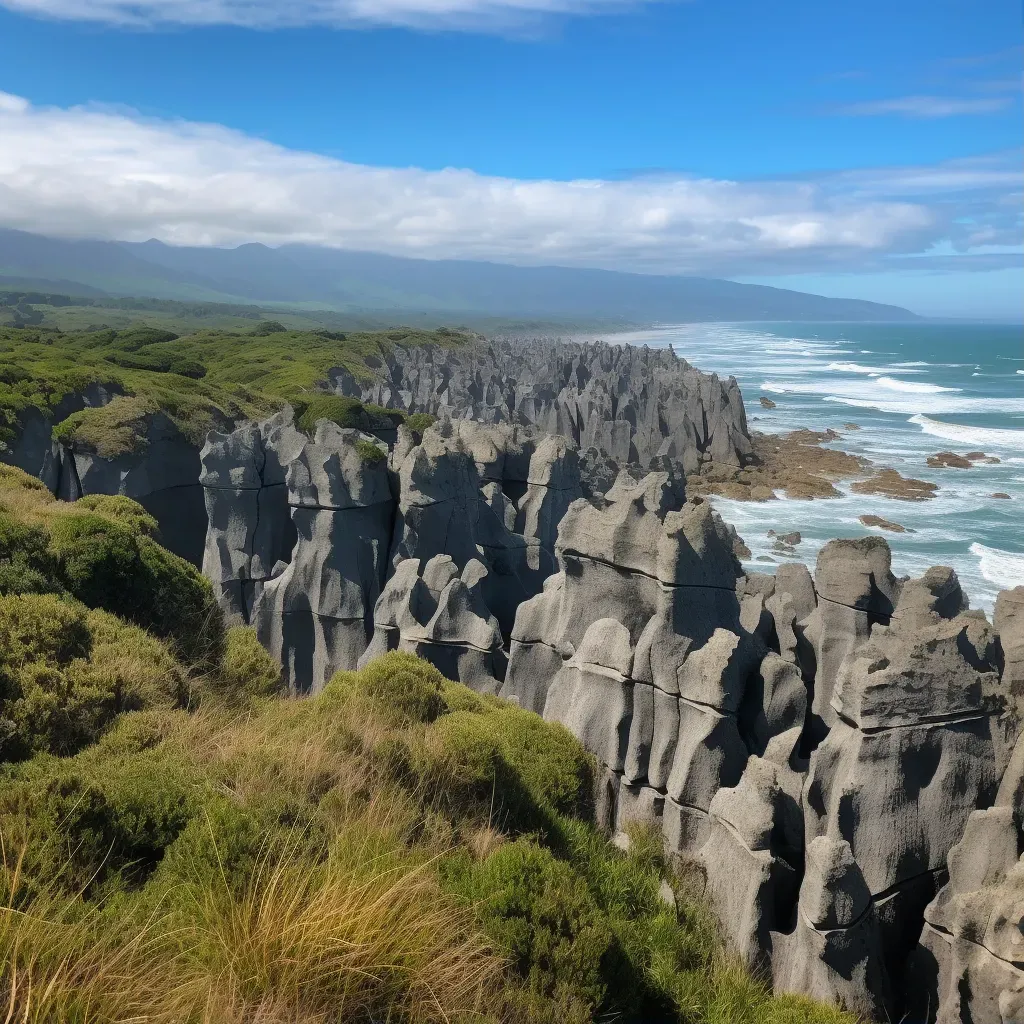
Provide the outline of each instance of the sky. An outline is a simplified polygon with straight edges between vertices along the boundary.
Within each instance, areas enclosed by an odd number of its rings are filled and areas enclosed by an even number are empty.
[[[929,315],[1020,319],[1024,310],[1022,206],[1021,14],[1018,0],[814,0],[243,0],[0,0],[0,225],[54,235],[221,245],[300,241],[408,255],[717,276],[896,303]]]

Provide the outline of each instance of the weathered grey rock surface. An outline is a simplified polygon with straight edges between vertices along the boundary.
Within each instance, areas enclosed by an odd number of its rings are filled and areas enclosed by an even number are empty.
[[[669,351],[607,344],[499,339],[450,349],[396,347],[387,358],[379,380],[362,389],[350,378],[339,377],[335,386],[381,405],[485,422],[508,422],[533,426],[546,433],[570,438],[580,449],[598,448],[621,464],[636,463],[646,468],[656,456],[668,456],[692,473],[703,460],[741,466],[751,452],[741,394],[736,381],[702,373]]]
[[[296,538],[289,563],[265,578],[252,606],[251,621],[267,649],[281,661],[287,681],[296,692],[318,691],[337,670],[354,668],[372,634],[372,612],[387,577],[387,556],[395,505],[388,476],[385,448],[366,435],[320,420],[313,438],[297,435],[288,423],[280,428],[281,450],[292,449],[293,457],[285,468],[286,497]],[[380,456],[367,457],[366,447]]]
[[[1024,809],[1021,798],[1024,787],[1024,740],[1019,740],[992,806],[971,812],[961,839],[952,849],[948,859],[948,881],[925,911],[925,922],[919,945],[913,954],[909,979],[913,997],[911,1009],[920,1019],[945,1024],[968,1020],[974,1024],[1011,1024],[1024,1019]]]
[[[375,657],[393,650],[404,650],[418,655],[433,664],[449,678],[460,680],[479,692],[495,693],[504,674],[505,656],[500,628],[481,595],[481,584],[487,574],[486,566],[475,558],[469,559],[460,574],[451,555],[439,553],[424,563],[416,559],[406,559],[399,563],[374,608],[374,635],[357,663],[360,668]]]
[[[245,424],[229,434],[211,433],[202,452],[202,477],[208,525],[203,565],[229,618],[254,625],[268,649],[281,659],[288,682],[298,692],[316,691],[337,669],[354,667],[370,643],[420,651],[457,677],[495,690],[505,674],[501,624],[510,632],[518,604],[537,593],[555,569],[555,536],[565,509],[581,495],[577,450],[567,439],[541,436],[514,425],[443,421],[417,438],[402,427],[391,454],[374,438],[321,421],[313,438],[296,429],[289,409],[259,424]],[[401,597],[403,582],[414,565],[426,566],[414,588],[419,594],[426,579],[435,581],[436,598],[428,615],[421,597]],[[472,609],[500,627],[485,643],[476,628],[457,636]],[[465,655],[451,664],[441,656],[462,645]],[[400,623],[394,608],[413,599]],[[438,577],[442,563],[451,567],[452,579]],[[472,673],[470,649],[482,652]],[[463,581],[448,592],[445,588],[456,576]],[[373,616],[380,596],[380,616]]]
[[[979,880],[1004,932],[1024,943],[1024,915],[1006,900],[1016,899],[1022,791],[1019,733],[1022,590],[1001,595],[996,628],[969,607],[952,570],[936,567],[917,580],[896,580],[884,540],[835,541],[822,550],[813,578],[802,566],[788,566],[775,577],[739,576],[724,525],[701,503],[673,509],[678,499],[669,475],[652,474],[640,481],[623,475],[602,502],[579,502],[565,515],[557,547],[562,570],[517,616],[502,694],[565,724],[598,756],[606,771],[599,803],[612,829],[636,817],[660,824],[668,849],[698,859],[730,943],[749,965],[770,971],[778,988],[837,1002],[871,1019],[885,1020],[916,1011],[910,996],[926,909],[953,870],[952,850],[999,791],[1018,823],[1002,844],[1008,861],[994,882]],[[973,1000],[1019,1014],[1018,964],[996,967],[1002,946],[979,953],[946,937],[961,960],[944,959],[931,988]],[[939,1020],[962,1020],[959,1005]]]
[[[278,562],[288,561],[297,536],[290,516],[286,468],[299,454],[307,440],[292,424],[292,411],[288,409],[259,424],[246,424],[231,433],[211,432],[200,454],[201,475],[208,525],[202,566],[204,574],[213,582],[219,601],[231,621],[249,623],[255,601]]]
[[[94,494],[124,495],[138,501],[159,523],[161,542],[173,552],[197,565],[202,561],[206,522],[203,491],[199,481],[201,468],[198,450],[166,415],[158,412],[147,416],[144,441],[136,450],[109,460],[86,450],[61,448],[59,478],[56,494],[67,501]]]

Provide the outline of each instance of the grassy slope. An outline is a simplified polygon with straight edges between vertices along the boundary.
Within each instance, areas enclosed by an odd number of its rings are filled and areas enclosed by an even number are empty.
[[[62,399],[97,382],[122,395],[103,408],[82,410],[63,420],[57,430],[65,440],[87,445],[108,457],[136,447],[144,433],[147,415],[163,410],[193,442],[200,444],[208,431],[238,417],[264,415],[290,402],[300,410],[316,395],[330,368],[345,367],[357,378],[369,378],[383,353],[395,344],[456,344],[467,335],[441,328],[434,332],[401,327],[383,332],[286,331],[266,321],[241,331],[204,330],[178,338],[171,332],[143,326],[87,332],[57,333],[31,328],[0,328],[0,440],[10,442],[19,428],[19,418],[32,406],[59,420],[56,411]]]
[[[143,510],[125,498],[88,507],[56,502],[26,475],[7,469],[0,481],[0,1003],[13,1021],[156,1024],[420,1024],[455,1021],[567,1024],[603,1019],[721,1024],[853,1024],[845,1014],[795,998],[773,998],[725,955],[705,906],[662,858],[657,838],[638,831],[628,856],[611,847],[590,823],[593,760],[566,730],[494,698],[480,697],[408,654],[390,654],[357,673],[339,673],[318,698],[299,701],[276,697],[278,670],[248,629],[220,630],[206,586],[193,568],[166,554],[157,576],[137,568],[136,601],[121,606],[126,539],[153,529]],[[187,645],[195,615],[205,619],[212,641],[198,650]],[[147,593],[177,607],[175,618],[164,617]],[[676,890],[675,907],[658,895],[663,878]]]

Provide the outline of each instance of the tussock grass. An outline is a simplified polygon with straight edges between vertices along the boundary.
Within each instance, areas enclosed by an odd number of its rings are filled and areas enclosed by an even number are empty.
[[[76,897],[44,893],[16,910],[19,863],[4,866],[3,883],[8,896],[0,908],[0,1007],[5,1023],[72,1021],[167,1024],[265,1021],[269,1024],[391,1020],[427,1024],[483,1018],[482,1009],[495,989],[503,967],[475,926],[471,912],[443,895],[427,866],[381,865],[335,855],[313,868],[298,850],[264,850],[242,888],[231,885],[225,872],[216,880],[185,878],[152,913],[127,923],[108,911],[82,906]]]

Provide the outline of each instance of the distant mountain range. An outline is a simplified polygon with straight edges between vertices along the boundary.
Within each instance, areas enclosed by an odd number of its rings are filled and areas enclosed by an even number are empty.
[[[156,240],[140,243],[59,240],[19,231],[0,229],[0,288],[26,288],[82,295],[142,296],[171,299],[288,305],[344,311],[443,312],[498,316],[617,319],[629,323],[748,320],[826,321],[831,320],[891,321],[917,319],[914,313],[900,307],[700,277],[651,275],[559,267],[524,267],[476,261],[414,259],[301,245],[273,248],[255,242],[231,249],[169,246]]]

